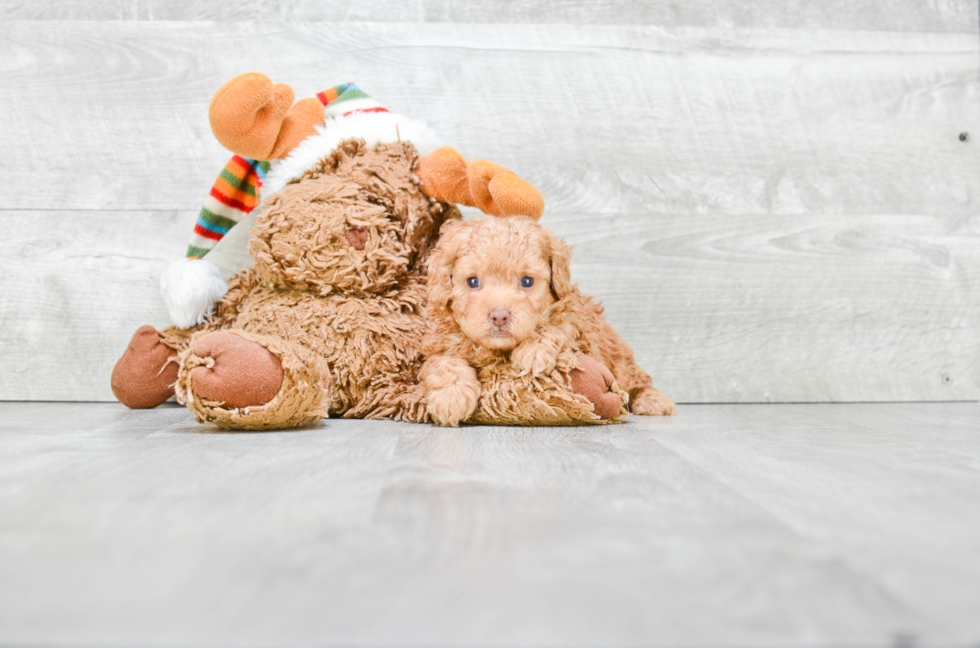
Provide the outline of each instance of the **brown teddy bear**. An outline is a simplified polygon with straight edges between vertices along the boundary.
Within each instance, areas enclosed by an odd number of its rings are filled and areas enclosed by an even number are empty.
[[[477,207],[490,215],[540,217],[545,206],[538,190],[503,167],[486,161],[468,162],[452,149],[438,149],[421,158],[415,146],[433,149],[425,124],[387,111],[351,83],[338,86],[294,105],[292,89],[255,73],[234,78],[216,93],[209,110],[216,139],[236,153],[217,181],[195,227],[187,258],[168,269],[161,282],[175,326],[161,332],[150,326],[139,328],[112,373],[112,391],[122,403],[135,408],[155,407],[175,393],[200,421],[238,430],[298,427],[330,415],[422,422],[427,420],[425,394],[417,379],[421,363],[426,256],[435,245],[442,223],[461,218],[453,202]],[[258,206],[248,250],[255,262],[225,284],[216,267],[203,257],[227,231]],[[533,403],[548,403],[557,422],[601,419],[590,406],[601,394],[585,397],[568,390],[589,382],[570,378],[544,387]],[[569,403],[576,414],[570,417],[562,409]]]

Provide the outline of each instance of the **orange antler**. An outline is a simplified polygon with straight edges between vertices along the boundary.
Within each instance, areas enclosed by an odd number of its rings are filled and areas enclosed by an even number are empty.
[[[273,84],[269,78],[259,73],[247,73],[236,77],[224,84],[215,94],[210,103],[209,112],[210,123],[216,139],[229,150],[244,157],[259,160],[270,160],[285,156],[305,138],[314,133],[315,127],[324,122],[324,106],[315,98],[304,99],[293,105],[294,93],[291,87],[285,84]]]
[[[477,160],[471,163],[453,148],[445,147],[419,159],[418,173],[424,193],[440,201],[457,203],[478,208],[486,213],[497,216],[523,215],[539,220],[544,211],[544,199],[538,190],[532,185],[501,165],[485,160]]]

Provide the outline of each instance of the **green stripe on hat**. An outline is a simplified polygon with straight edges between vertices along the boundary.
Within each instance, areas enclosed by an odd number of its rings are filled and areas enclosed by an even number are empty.
[[[199,215],[199,219],[224,230],[229,230],[236,225],[239,221],[217,214],[216,214],[205,207],[203,207]]]
[[[340,103],[346,101],[360,99],[371,99],[370,96],[358,88],[354,87],[355,88],[350,88],[338,96],[334,103]]]
[[[256,196],[255,187],[251,182],[247,182],[246,179],[237,176],[226,168],[220,172],[219,177],[227,182],[231,186],[252,196]]]
[[[211,249],[205,248],[201,248],[190,245],[188,247],[186,256],[190,258],[201,258],[205,256]]]

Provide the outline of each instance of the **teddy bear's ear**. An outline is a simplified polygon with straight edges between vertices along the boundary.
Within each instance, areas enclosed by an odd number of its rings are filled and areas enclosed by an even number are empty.
[[[236,154],[249,159],[267,161],[285,156],[302,141],[315,132],[315,127],[324,122],[324,106],[317,98],[307,98],[293,105],[294,93],[291,87],[285,84],[273,84],[269,78],[259,73],[247,73],[228,81],[216,92],[210,103],[209,118],[213,134],[221,144]]]
[[[572,285],[570,275],[571,248],[548,229],[543,229],[546,240],[545,249],[547,250],[551,274],[551,289],[555,298],[559,300],[571,293]]]

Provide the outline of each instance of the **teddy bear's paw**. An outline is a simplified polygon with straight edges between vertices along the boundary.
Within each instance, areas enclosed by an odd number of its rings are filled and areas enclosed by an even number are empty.
[[[556,368],[559,352],[558,346],[545,336],[540,339],[519,345],[511,353],[511,361],[514,367],[521,373],[536,376],[549,374]]]
[[[264,405],[277,396],[283,381],[283,369],[280,360],[267,349],[259,344],[229,332],[218,332],[200,338],[193,344],[193,354],[205,360],[204,364],[193,369],[191,373],[191,386],[196,395],[209,401],[223,403],[224,408],[243,408]]]
[[[592,402],[595,413],[603,419],[612,419],[619,415],[624,404],[624,397],[611,390],[614,380],[614,376],[606,366],[588,356],[579,354],[578,358],[579,368],[569,372],[568,377],[569,389],[574,393],[585,396]]]
[[[305,347],[277,336],[262,335],[234,329],[196,335],[179,355],[180,366],[175,387],[178,402],[187,406],[199,422],[213,424],[222,429],[250,430],[284,429],[305,426],[326,417],[337,395],[326,360]]]
[[[161,404],[174,394],[174,384],[177,378],[178,366],[173,360],[177,355],[177,351],[164,344],[158,331],[153,326],[145,325],[136,331],[124,353],[115,366],[111,376],[111,387],[114,394],[121,403],[133,409],[152,408]]]
[[[630,406],[630,411],[635,414],[655,416],[666,416],[676,414],[676,407],[672,400],[668,397],[652,387],[642,387],[635,395],[632,400]]]

